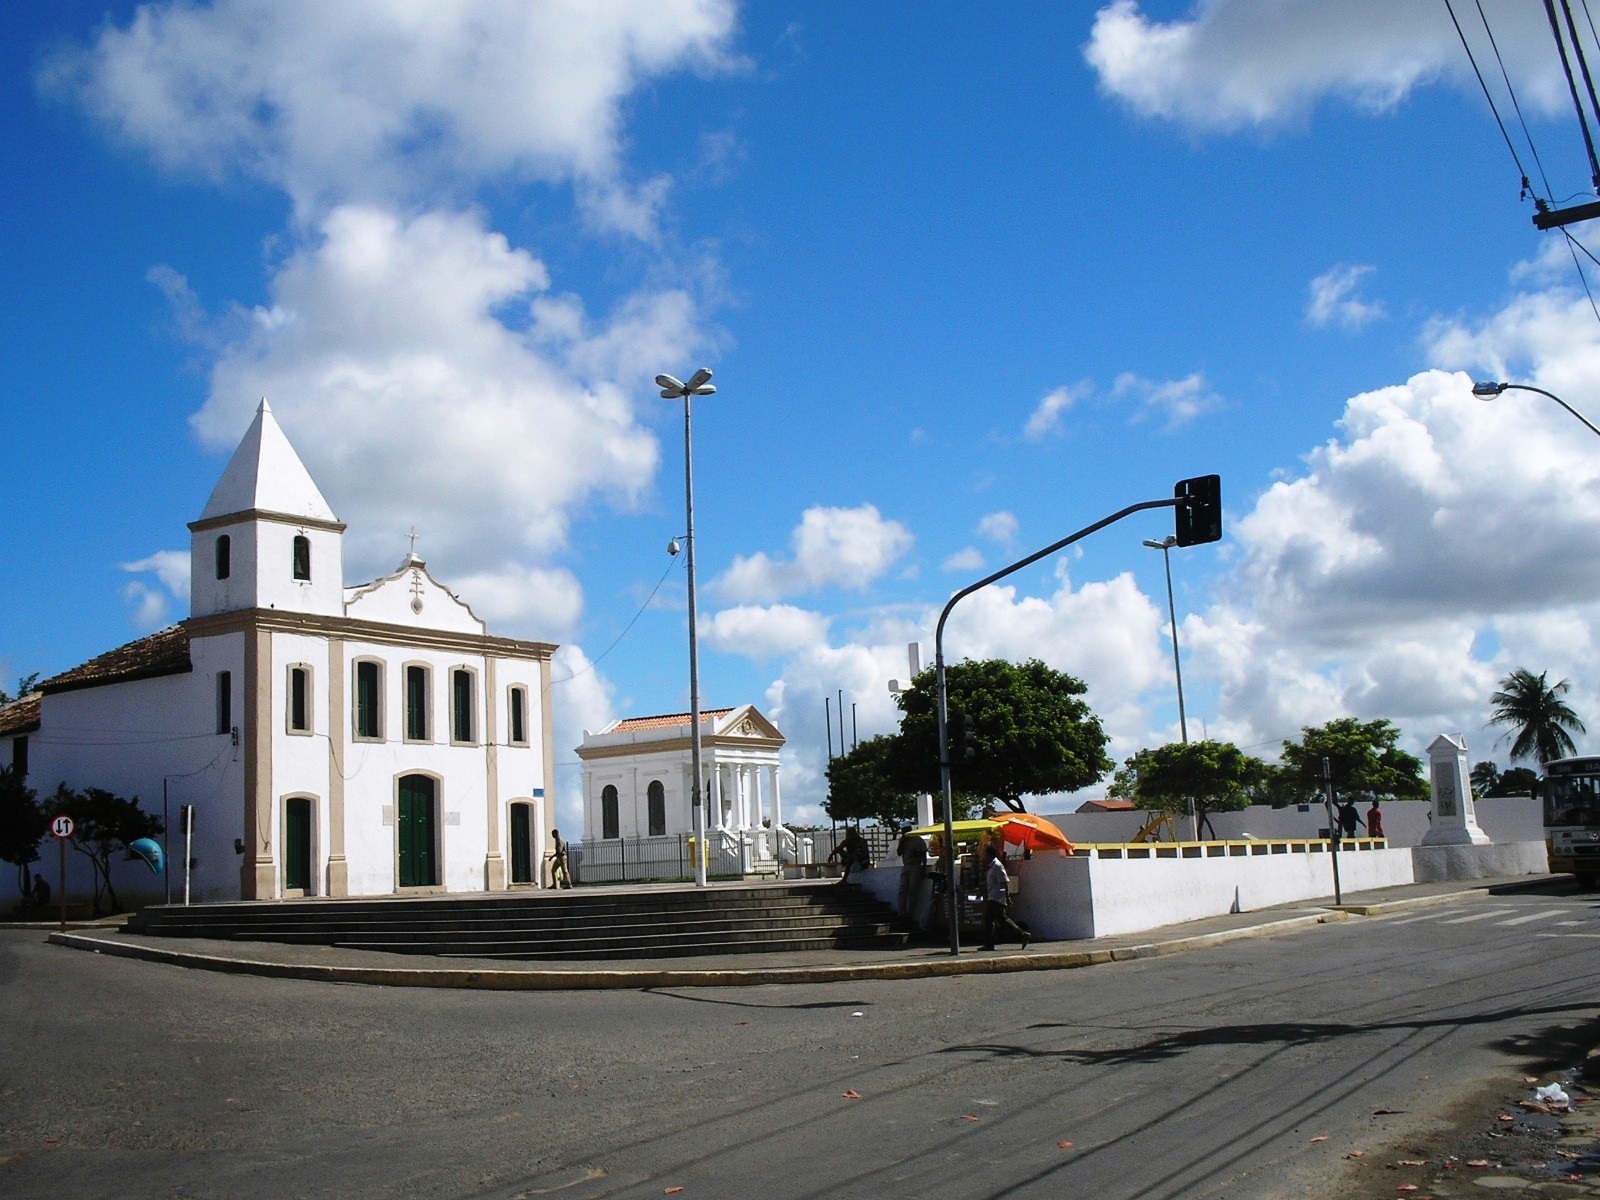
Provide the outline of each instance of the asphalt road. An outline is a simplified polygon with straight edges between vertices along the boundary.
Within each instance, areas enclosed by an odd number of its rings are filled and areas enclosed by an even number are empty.
[[[1492,896],[1182,954],[1071,971],[879,982],[631,992],[503,993],[340,986],[198,972],[46,946],[33,931],[0,932],[0,1196],[37,1197],[571,1197],[647,1196],[797,1198],[904,1196],[1270,1197],[1331,1195],[1360,1161],[1345,1156],[1424,1127],[1489,1078],[1574,1062],[1600,1009],[1600,902],[1572,893]]]

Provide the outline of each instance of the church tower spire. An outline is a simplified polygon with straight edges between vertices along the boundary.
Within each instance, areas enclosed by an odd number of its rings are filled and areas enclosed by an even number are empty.
[[[337,519],[263,398],[251,424],[218,481],[199,519],[191,524],[191,616],[258,608],[332,615],[343,614],[342,537],[345,526]]]

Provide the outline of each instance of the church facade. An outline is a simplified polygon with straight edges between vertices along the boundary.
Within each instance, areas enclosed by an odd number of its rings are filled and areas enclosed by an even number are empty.
[[[577,753],[583,764],[585,842],[692,834],[692,758],[690,713],[624,718],[593,732],[586,730]],[[772,722],[752,705],[701,712],[701,727],[704,817],[708,840],[714,845],[723,840],[732,854],[748,843],[756,862],[776,861],[783,832],[779,752],[786,739]],[[793,862],[792,836],[780,852]]]
[[[413,547],[394,573],[358,587],[344,586],[342,537],[345,532],[264,401],[199,518],[191,524],[191,612],[188,619],[45,681],[7,740],[0,723],[0,761],[16,760],[20,740],[30,785],[44,798],[60,783],[138,796],[145,811],[168,811],[167,853],[172,877],[181,881],[185,864],[182,806],[193,806],[188,860],[191,895],[205,900],[498,891],[537,883],[554,792],[553,724],[549,701],[551,644],[494,636],[463,601],[433,577]],[[146,899],[164,887],[141,864],[119,865],[118,889]],[[87,880],[66,881],[77,896]]]

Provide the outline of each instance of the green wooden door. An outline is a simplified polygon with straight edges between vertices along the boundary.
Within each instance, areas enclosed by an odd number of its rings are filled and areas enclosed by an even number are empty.
[[[397,822],[399,887],[432,886],[437,885],[434,781],[427,776],[411,775],[400,779]]]
[[[513,804],[510,811],[511,868],[511,882],[522,884],[534,882],[532,868],[530,814],[532,806],[527,804]]]
[[[285,802],[284,873],[284,890],[298,890],[308,894],[311,890],[311,848],[312,838],[311,815],[311,801],[304,797],[290,797]]]

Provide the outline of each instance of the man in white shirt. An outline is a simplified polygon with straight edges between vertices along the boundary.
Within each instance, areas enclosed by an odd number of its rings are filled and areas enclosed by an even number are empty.
[[[1024,950],[1030,942],[1030,932],[1015,922],[1009,912],[1009,876],[1003,859],[991,844],[983,845],[983,857],[985,865],[984,943],[982,949],[995,950],[996,930],[1009,930]]]

